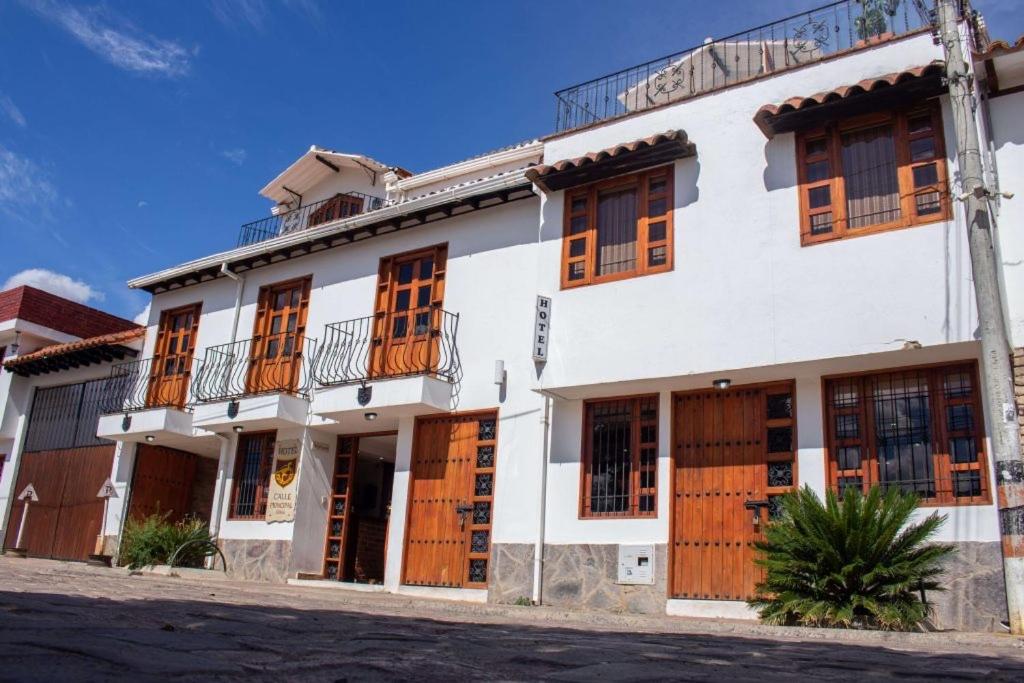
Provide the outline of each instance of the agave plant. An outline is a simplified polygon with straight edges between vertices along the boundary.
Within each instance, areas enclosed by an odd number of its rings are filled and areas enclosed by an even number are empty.
[[[766,528],[764,540],[755,545],[762,555],[755,561],[766,570],[765,580],[756,586],[755,597],[748,602],[766,623],[793,625],[911,630],[929,616],[931,608],[920,596],[925,591],[943,590],[937,580],[942,571],[942,561],[954,551],[952,547],[927,543],[946,519],[935,513],[916,523],[908,523],[920,499],[913,493],[904,493],[898,489],[873,487],[866,496],[858,490],[847,490],[841,499],[830,490],[823,503],[808,486],[784,498],[784,515]]]

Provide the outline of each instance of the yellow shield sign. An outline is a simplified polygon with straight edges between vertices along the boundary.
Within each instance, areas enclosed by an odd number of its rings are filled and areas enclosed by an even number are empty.
[[[279,487],[284,488],[288,487],[294,479],[296,474],[296,460],[293,459],[285,461],[280,461],[280,467],[274,473],[274,477],[275,481]]]

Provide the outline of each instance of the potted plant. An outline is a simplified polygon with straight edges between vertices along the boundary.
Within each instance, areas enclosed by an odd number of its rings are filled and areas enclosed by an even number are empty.
[[[895,34],[889,30],[892,19],[896,13],[900,0],[861,0],[862,10],[861,16],[855,18],[854,25],[858,38],[855,47],[860,47],[885,41],[893,38]]]

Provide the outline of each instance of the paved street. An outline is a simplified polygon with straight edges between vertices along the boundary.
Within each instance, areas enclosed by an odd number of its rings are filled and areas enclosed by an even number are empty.
[[[129,576],[123,572],[71,564],[0,557],[0,680],[187,680],[212,679],[349,681],[383,679],[462,680],[472,679],[593,681],[598,680],[770,680],[774,679],[853,680],[895,678],[1024,681],[1024,644],[1012,637],[965,634],[890,634],[771,628],[753,624],[573,613],[543,608],[494,607],[327,589],[151,576]]]

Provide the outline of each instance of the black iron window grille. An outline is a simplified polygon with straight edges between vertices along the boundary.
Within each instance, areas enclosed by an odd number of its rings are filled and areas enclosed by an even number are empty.
[[[86,382],[36,389],[32,403],[24,448],[25,452],[65,449],[113,444],[113,442],[96,436],[99,417],[105,404],[106,378]]]
[[[583,484],[582,517],[654,516],[656,506],[658,430],[658,418],[657,395],[632,398],[589,402],[585,404],[586,422],[583,458]]]
[[[265,517],[271,471],[273,466],[275,439],[275,433],[253,433],[240,435],[237,446],[230,517],[238,519],[260,519]]]

